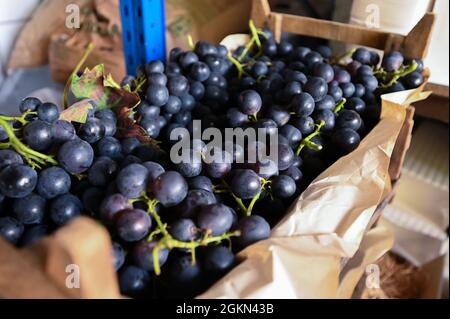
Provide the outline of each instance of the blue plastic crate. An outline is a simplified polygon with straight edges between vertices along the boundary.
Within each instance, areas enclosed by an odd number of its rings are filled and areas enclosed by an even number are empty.
[[[152,60],[158,60],[165,61],[166,57],[165,11],[165,7],[164,0],[120,0],[120,6],[122,23],[123,37],[123,41],[127,70],[128,75],[135,75],[138,66],[147,63]]]

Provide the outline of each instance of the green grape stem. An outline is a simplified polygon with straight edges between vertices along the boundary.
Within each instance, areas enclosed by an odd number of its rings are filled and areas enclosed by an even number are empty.
[[[238,71],[238,77],[241,78],[242,78],[243,75],[247,75],[247,74],[244,69],[244,65],[236,59],[230,54],[229,53],[228,58],[233,64],[234,64]]]
[[[190,251],[192,256],[192,262],[196,263],[196,256],[195,251],[198,247],[207,246],[211,244],[218,244],[226,240],[231,241],[231,238],[241,235],[238,231],[226,233],[220,236],[210,236],[210,232],[206,232],[202,238],[198,241],[184,242],[177,240],[171,236],[167,229],[167,224],[164,224],[156,210],[156,207],[159,203],[159,201],[151,198],[144,194],[142,200],[146,202],[148,206],[148,211],[156,223],[157,229],[149,235],[147,241],[152,241],[156,235],[163,235],[153,250],[153,255],[154,271],[156,275],[161,275],[161,268],[159,262],[159,254],[160,250],[165,249],[171,250],[175,248],[182,249],[186,249]]]
[[[16,150],[20,154],[24,157],[27,162],[33,169],[36,168],[40,169],[47,164],[58,165],[58,162],[51,156],[40,153],[31,149],[20,141],[16,136],[12,128],[4,117],[0,115],[0,124],[5,130],[7,134],[9,139],[9,143],[3,143],[1,147],[5,147],[8,145]]]
[[[340,102],[338,102],[334,110],[334,113],[337,114],[344,108],[347,101],[344,97]]]
[[[298,148],[297,147],[296,155],[299,156],[304,147],[307,147],[314,150],[318,151],[322,150],[322,146],[315,143],[311,141],[311,139],[321,134],[321,130],[325,124],[325,122],[321,120],[321,123],[317,125],[315,131],[309,135],[309,136],[302,140]]]
[[[403,67],[396,71],[391,74],[387,74],[389,75],[387,76],[391,78],[389,82],[385,84],[382,84],[381,87],[382,89],[386,89],[394,85],[401,78],[417,70],[418,65],[414,60],[411,65],[404,67]]]

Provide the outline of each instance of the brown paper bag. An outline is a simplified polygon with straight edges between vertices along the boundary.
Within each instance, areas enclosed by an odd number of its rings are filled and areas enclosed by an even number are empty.
[[[87,67],[91,68],[98,64],[104,64],[106,72],[112,74],[113,78],[121,80],[126,74],[125,65],[120,27],[120,13],[118,0],[95,0],[92,4],[92,12],[84,16],[82,28],[73,34],[61,33],[54,34],[51,38],[49,52],[50,69],[53,80],[60,82],[66,82],[75,67],[83,55],[89,43],[94,43],[94,49],[81,69]]]

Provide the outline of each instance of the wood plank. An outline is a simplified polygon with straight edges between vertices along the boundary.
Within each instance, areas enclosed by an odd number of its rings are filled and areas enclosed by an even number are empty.
[[[431,95],[427,100],[418,102],[414,104],[416,111],[416,115],[440,121],[444,123],[449,124],[449,99],[444,97],[440,97],[436,95]]]
[[[431,37],[432,33],[435,23],[436,17],[434,13],[426,13],[422,18],[411,31],[407,36],[404,43],[403,52],[406,57],[415,58],[424,58],[427,56],[429,48],[431,41]]]

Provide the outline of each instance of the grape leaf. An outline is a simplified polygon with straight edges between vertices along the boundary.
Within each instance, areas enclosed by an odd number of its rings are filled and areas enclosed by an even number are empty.
[[[85,123],[87,119],[88,115],[91,110],[95,110],[96,107],[95,102],[89,99],[83,99],[65,110],[61,113],[60,118],[61,120],[65,120],[71,122]]]
[[[104,109],[108,109],[124,107],[132,109],[141,102],[139,95],[130,91],[125,88],[121,88],[119,84],[114,80],[110,74],[105,75],[104,65],[100,64],[91,69],[87,68],[85,70],[81,75],[73,75],[71,82],[70,89],[75,98],[80,99],[90,99],[96,104],[96,111]],[[70,112],[77,115],[73,117],[77,121],[85,119],[84,114],[87,116],[87,111],[86,106],[81,107],[77,104],[78,110],[71,110]],[[84,113],[82,115],[77,113]],[[68,109],[74,108],[73,106]]]

